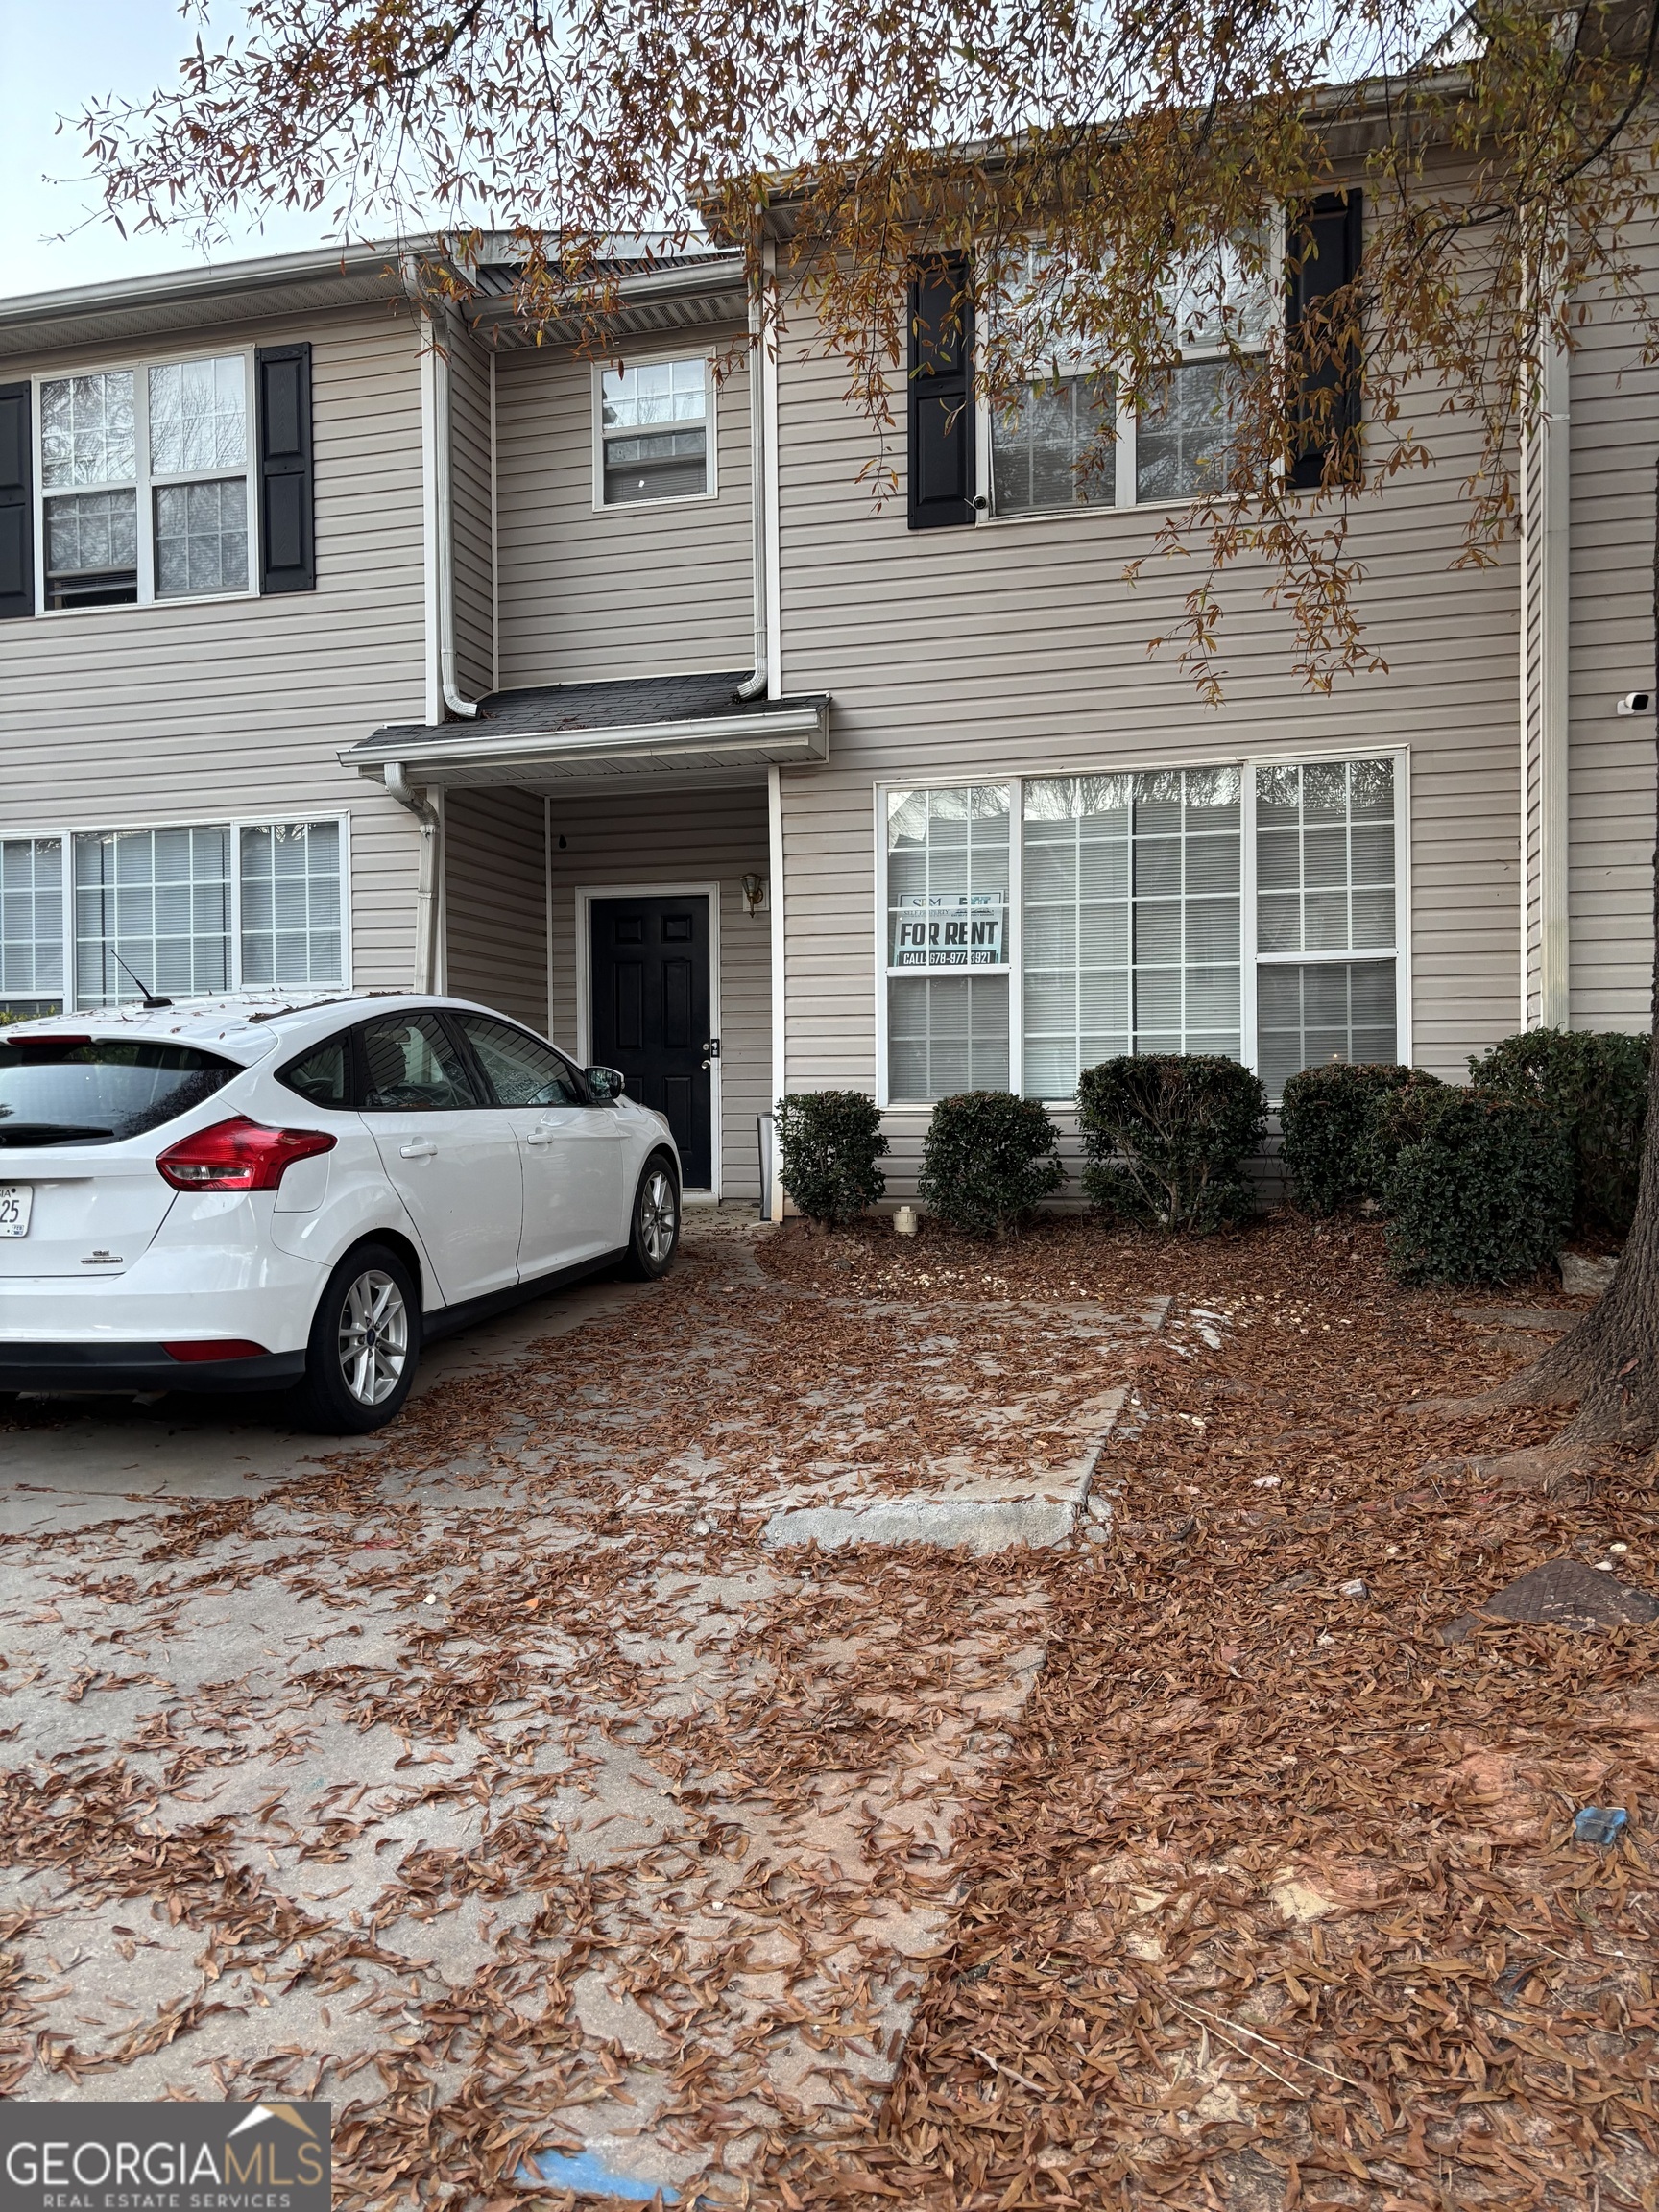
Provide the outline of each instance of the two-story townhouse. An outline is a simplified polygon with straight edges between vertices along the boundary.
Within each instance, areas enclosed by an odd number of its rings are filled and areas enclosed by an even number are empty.
[[[741,254],[714,249],[627,276],[603,360],[568,325],[522,326],[505,270],[482,268],[465,313],[435,305],[385,252],[293,256],[0,304],[0,1005],[21,1010],[224,986],[440,985],[497,1004],[588,1059],[613,1062],[673,1120],[693,1189],[759,1196],[757,1119],[783,1091],[844,1084],[876,1092],[895,1144],[889,1190],[906,1191],[932,1099],[972,1085],[1011,1086],[1064,1106],[1082,1065],[1129,1048],[1235,1052],[1269,1081],[1330,1055],[1410,1059],[1443,1072],[1523,1022],[1645,1026],[1652,961],[1653,723],[1619,703],[1653,682],[1651,493],[1658,384],[1614,304],[1591,301],[1580,349],[1552,366],[1550,416],[1524,457],[1522,532],[1496,566],[1457,567],[1471,432],[1426,392],[1420,430],[1434,463],[1353,506],[1368,640],[1387,669],[1315,696],[1296,681],[1287,629],[1247,572],[1230,578],[1226,702],[1208,709],[1174,658],[1146,648],[1175,625],[1190,572],[1154,555],[1158,525],[1213,481],[1221,365],[1197,345],[1159,412],[1121,420],[1109,474],[1073,475],[1098,400],[1081,378],[1051,380],[997,421],[962,404],[966,371],[921,282],[918,359],[892,372],[908,498],[872,498],[873,433],[793,301],[783,334],[753,333]],[[1357,192],[1331,233],[1358,250]]]

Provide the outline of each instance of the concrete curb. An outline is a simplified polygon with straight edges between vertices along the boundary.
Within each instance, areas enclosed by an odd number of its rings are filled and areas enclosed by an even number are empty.
[[[775,1512],[762,1528],[762,1541],[771,1548],[813,1542],[828,1550],[854,1544],[878,1545],[926,1544],[987,1554],[1021,1546],[1051,1548],[1072,1539],[1088,1507],[1096,1462],[1126,1399],[1127,1386],[1118,1386],[1091,1403],[1090,1414],[1105,1419],[1059,1487],[1050,1482],[1022,1491],[1005,1482],[980,1481],[938,1492],[882,1497],[864,1503],[790,1507]]]

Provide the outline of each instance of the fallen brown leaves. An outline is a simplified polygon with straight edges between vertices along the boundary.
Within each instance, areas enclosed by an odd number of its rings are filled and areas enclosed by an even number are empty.
[[[1457,1318],[1450,1295],[1401,1292],[1384,1279],[1373,1231],[1279,1222],[1225,1241],[1175,1247],[1060,1222],[1008,1250],[789,1234],[764,1259],[798,1281],[853,1274],[879,1294],[923,1303],[978,1270],[1009,1296],[1172,1293],[1177,1312],[1204,1310],[1220,1350],[1178,1336],[1142,1356],[1135,1399],[1097,1476],[1118,1506],[1111,1541],[1054,1578],[1048,1656],[995,1802],[981,1811],[966,1853],[957,1946],[937,1973],[878,2128],[792,2148],[760,2198],[791,2207],[1255,2206],[1653,2206],[1659,2200],[1654,2077],[1654,1839],[1659,1816],[1659,1631],[1488,1628],[1449,1651],[1434,1631],[1538,1559],[1625,1543],[1631,1578],[1652,1583],[1659,1528],[1649,1472],[1628,1465],[1551,1497],[1503,1495],[1468,1471],[1424,1481],[1425,1434],[1400,1404],[1498,1381],[1538,1339]],[[1451,1441],[1472,1456],[1541,1439],[1559,1419],[1510,1411],[1460,1424]],[[1632,1836],[1607,1854],[1571,1841],[1573,1809],[1591,1800],[1628,1808]]]

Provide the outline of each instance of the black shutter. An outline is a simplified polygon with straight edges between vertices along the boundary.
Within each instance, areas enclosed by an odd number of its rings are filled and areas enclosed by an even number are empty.
[[[31,390],[27,381],[0,386],[0,619],[33,615],[36,611],[34,572],[34,532],[32,466]]]
[[[1292,216],[1288,228],[1293,247],[1287,273],[1287,326],[1292,343],[1307,313],[1358,276],[1362,242],[1362,193],[1357,189],[1320,196]],[[1359,344],[1351,340],[1341,360],[1325,360],[1304,376],[1304,392],[1332,391],[1338,396],[1320,421],[1305,406],[1300,432],[1293,432],[1288,479],[1294,489],[1317,489],[1324,480],[1326,460],[1334,442],[1340,446],[1339,474],[1344,483],[1358,480],[1361,366]]]
[[[266,594],[310,590],[316,589],[310,345],[259,349],[256,353],[259,487],[259,589]]]
[[[909,345],[907,404],[909,528],[923,529],[972,524],[974,519],[975,465],[974,414],[972,384],[973,334],[966,259],[953,257],[919,266],[909,287]]]

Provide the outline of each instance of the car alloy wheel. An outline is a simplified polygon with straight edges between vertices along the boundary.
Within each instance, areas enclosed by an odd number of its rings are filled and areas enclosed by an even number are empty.
[[[338,1352],[343,1381],[352,1399],[368,1408],[382,1405],[398,1387],[409,1354],[409,1313],[400,1285],[389,1274],[377,1268],[368,1268],[350,1284],[342,1302],[338,1332]]]
[[[665,1166],[653,1166],[645,1176],[639,1198],[638,1232],[640,1246],[651,1266],[660,1269],[665,1266],[673,1251],[677,1233],[677,1198],[673,1179]]]

